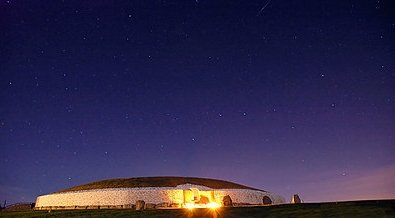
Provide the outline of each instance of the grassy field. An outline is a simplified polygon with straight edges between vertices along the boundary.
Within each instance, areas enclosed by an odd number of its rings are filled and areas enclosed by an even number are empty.
[[[308,203],[291,205],[291,204],[261,207],[229,208],[222,208],[215,211],[208,209],[195,209],[191,211],[184,209],[162,210],[148,210],[144,211],[126,210],[89,210],[59,211],[30,211],[10,212],[4,211],[0,212],[0,217],[87,217],[126,217],[145,218],[149,217],[156,218],[175,217],[173,218],[183,217],[187,218],[202,217],[219,217],[234,218],[241,217],[246,218],[251,217],[314,217],[356,217],[367,218],[378,217],[382,218],[389,217],[395,217],[395,200],[382,200],[378,201],[361,201],[330,203]]]

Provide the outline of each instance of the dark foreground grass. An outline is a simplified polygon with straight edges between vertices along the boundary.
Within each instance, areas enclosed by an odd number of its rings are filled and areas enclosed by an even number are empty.
[[[195,209],[191,211],[184,209],[160,210],[152,210],[140,211],[120,209],[121,210],[80,210],[58,211],[51,211],[49,214],[48,211],[30,211],[10,212],[4,211],[0,212],[0,217],[88,217],[110,217],[157,218],[174,217],[174,218],[217,217],[236,218],[241,217],[245,218],[252,217],[325,217],[356,217],[367,218],[375,217],[386,218],[395,217],[395,200],[381,200],[379,201],[361,201],[330,203],[309,203],[293,205],[289,204],[263,207],[224,208],[214,211],[207,209]]]

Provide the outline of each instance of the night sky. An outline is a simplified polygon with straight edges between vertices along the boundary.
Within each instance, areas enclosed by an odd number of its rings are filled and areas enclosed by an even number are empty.
[[[296,192],[306,202],[365,199],[395,198],[395,4],[389,0],[342,0],[322,1],[300,0],[236,0],[232,1],[204,0],[106,1],[54,0],[38,1],[0,0],[0,201],[17,202],[34,201],[37,196],[80,184],[102,179],[149,176],[187,176],[223,179],[281,194],[289,201]]]

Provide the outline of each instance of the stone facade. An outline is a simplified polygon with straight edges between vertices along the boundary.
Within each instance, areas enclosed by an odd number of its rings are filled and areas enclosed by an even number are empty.
[[[212,199],[217,203],[222,204],[223,197],[229,195],[234,205],[259,205],[263,204],[263,197],[268,196],[273,202],[273,204],[280,204],[285,202],[281,196],[272,193],[249,189],[213,189],[203,186],[198,186],[190,184],[185,184],[175,187],[156,187],[134,188],[116,188],[100,189],[77,191],[71,192],[57,193],[40,196],[36,199],[35,209],[54,209],[58,208],[71,209],[88,209],[92,207],[101,209],[108,208],[133,208],[137,200],[142,200],[146,203],[158,205],[176,205],[181,208],[186,201],[185,196],[185,190],[189,191],[192,188],[198,189],[202,191],[202,193],[211,193],[210,199]]]

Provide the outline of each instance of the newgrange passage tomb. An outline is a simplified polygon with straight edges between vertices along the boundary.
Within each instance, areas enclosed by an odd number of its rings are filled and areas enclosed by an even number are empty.
[[[128,208],[136,208],[142,202],[144,208],[166,209],[171,208],[182,208],[236,206],[265,205],[284,203],[284,198],[274,193],[249,187],[231,182],[214,179],[186,177],[142,177],[138,178],[117,179],[103,180],[73,187],[50,194],[39,196],[36,201],[35,208],[37,210],[74,209],[95,209]]]

